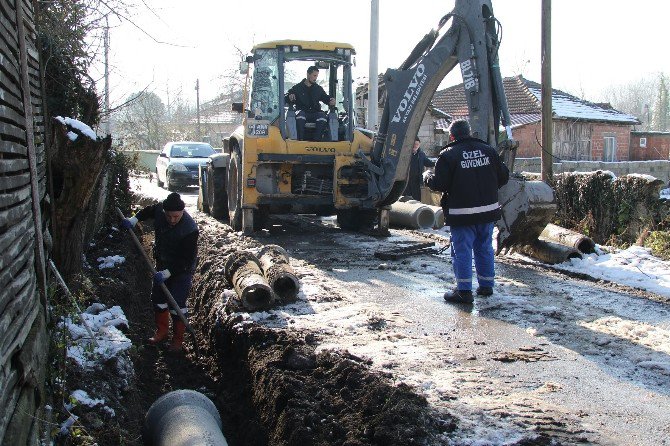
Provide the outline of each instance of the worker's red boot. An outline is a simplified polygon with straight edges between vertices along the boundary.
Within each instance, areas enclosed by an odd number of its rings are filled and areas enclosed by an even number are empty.
[[[169,322],[170,316],[168,311],[155,311],[155,317],[156,331],[153,337],[147,341],[151,344],[157,344],[165,340],[168,336],[169,326]]]
[[[183,342],[185,330],[185,324],[181,320],[177,319],[173,321],[173,336],[170,345],[169,350],[172,352],[181,352],[183,348]]]

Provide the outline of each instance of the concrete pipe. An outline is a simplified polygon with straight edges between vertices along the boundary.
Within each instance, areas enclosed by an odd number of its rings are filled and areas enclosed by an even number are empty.
[[[432,228],[435,222],[435,215],[432,209],[428,206],[414,200],[411,200],[406,202],[396,202],[391,205],[390,216],[390,223],[393,225],[401,226],[418,229],[423,229]]]
[[[297,277],[290,264],[288,254],[281,246],[275,245],[266,245],[259,251],[258,256],[261,268],[271,288],[283,303],[296,302],[300,285]]]
[[[224,273],[226,278],[233,286],[244,308],[251,311],[263,310],[271,307],[274,302],[273,292],[262,272],[258,258],[251,253],[244,251],[235,251],[228,256],[224,263]]]
[[[435,221],[433,227],[435,229],[439,229],[445,226],[445,220],[444,213],[443,209],[439,206],[426,205],[434,212],[435,217]]]
[[[541,239],[576,249],[585,254],[590,254],[595,252],[595,243],[591,238],[572,230],[549,223],[540,235]]]
[[[227,446],[227,442],[222,431],[222,423],[218,412],[212,401],[204,395],[196,391],[183,389],[167,393],[156,400],[149,409],[146,415],[143,430],[143,440],[145,445],[162,446]]]
[[[581,259],[582,255],[576,249],[555,243],[540,240],[536,240],[530,244],[524,245],[517,245],[514,249],[516,251],[534,258],[548,264],[557,264],[565,262],[572,258],[577,258]]]

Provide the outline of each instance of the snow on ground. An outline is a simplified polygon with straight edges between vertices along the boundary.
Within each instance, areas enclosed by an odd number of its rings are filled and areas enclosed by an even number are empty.
[[[114,357],[118,359],[120,363],[128,360],[123,353],[131,347],[132,343],[118,327],[128,327],[128,320],[119,305],[108,308],[104,304],[96,303],[89,307],[78,317],[66,317],[61,323],[70,331],[71,343],[67,349],[67,356],[73,360],[81,367],[86,370],[95,370]],[[93,335],[93,339],[89,333],[89,329]],[[120,371],[124,367],[119,367]]]

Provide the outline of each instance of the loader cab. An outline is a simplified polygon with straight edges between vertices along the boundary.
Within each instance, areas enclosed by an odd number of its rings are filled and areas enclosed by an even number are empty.
[[[258,131],[263,132],[267,125],[278,128],[284,140],[296,139],[295,128],[295,114],[291,104],[287,102],[285,96],[290,88],[305,78],[308,67],[315,66],[320,69],[317,84],[321,85],[327,94],[336,99],[335,109],[330,111],[326,104],[322,104],[322,109],[328,117],[325,134],[322,138],[325,141],[352,141],[354,124],[352,76],[351,71],[354,49],[350,45],[324,42],[281,41],[257,45],[252,51],[252,56],[248,59],[253,65],[253,70],[250,93],[247,99],[247,132],[254,123],[261,123]],[[315,123],[307,123],[305,140],[314,140]]]

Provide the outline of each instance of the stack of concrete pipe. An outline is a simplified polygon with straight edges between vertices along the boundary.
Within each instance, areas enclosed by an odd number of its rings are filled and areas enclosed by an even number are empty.
[[[545,263],[552,264],[562,263],[572,258],[582,258],[583,254],[595,253],[595,244],[593,240],[586,236],[577,232],[552,224],[548,224],[542,232],[538,239],[529,244],[518,246],[515,250],[535,258]]]
[[[289,263],[289,257],[284,249],[276,245],[267,245],[261,249],[258,257],[248,251],[235,251],[228,256],[224,263],[224,273],[226,278],[233,286],[244,308],[250,311],[256,311],[268,309],[278,300],[284,303],[293,302],[297,299],[297,295],[299,291],[299,282]]]
[[[438,206],[427,205],[419,201],[411,199],[411,197],[401,197],[398,202],[392,204],[390,214],[390,224],[398,226],[402,226],[417,229],[424,229],[433,228],[438,229],[444,226],[444,217],[443,210]]]
[[[222,423],[218,412],[211,400],[204,395],[196,391],[183,389],[167,393],[156,400],[152,405],[146,415],[143,433],[143,441],[145,445],[160,446],[227,446],[227,442],[222,431]]]

